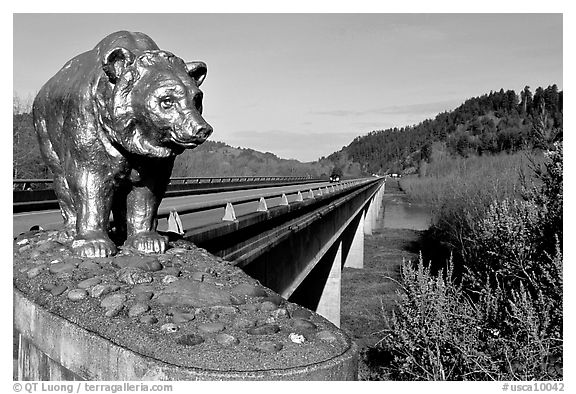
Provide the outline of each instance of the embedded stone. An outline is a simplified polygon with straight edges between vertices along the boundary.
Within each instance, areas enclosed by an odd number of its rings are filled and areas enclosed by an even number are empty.
[[[28,270],[26,274],[27,274],[27,277],[31,279],[36,277],[42,273],[46,267],[45,264],[43,264],[36,267],[34,267]]]
[[[311,318],[312,314],[311,312],[305,309],[298,309],[293,312],[292,313],[292,317],[295,318],[307,319]]]
[[[18,268],[18,272],[23,273],[27,272],[31,267],[32,266],[26,265],[22,265],[22,266]]]
[[[269,312],[273,311],[277,309],[277,305],[269,301],[265,301],[265,302],[260,303],[260,310],[265,312]]]
[[[201,282],[203,281],[206,274],[202,272],[194,272],[191,274],[191,278],[194,280]]]
[[[234,305],[241,305],[246,303],[246,301],[240,297],[239,297],[235,295],[231,294],[230,298],[231,300],[231,304]]]
[[[76,268],[77,267],[84,261],[80,258],[71,256],[64,256],[61,260],[65,263],[73,264]]]
[[[97,284],[91,288],[90,293],[91,297],[96,298],[107,295],[121,288],[117,285],[105,284]]]
[[[285,300],[280,296],[275,294],[271,294],[261,300],[263,302],[270,302],[276,305],[276,306],[280,306]]]
[[[145,316],[141,316],[139,320],[141,323],[148,324],[154,324],[158,322],[158,320],[156,317],[149,315],[143,315]]]
[[[56,241],[51,240],[47,240],[47,241],[41,244],[36,249],[42,252],[46,252],[50,250],[51,249],[58,248],[64,245]]]
[[[134,255],[130,256],[122,256],[118,257],[114,260],[114,264],[120,268],[126,268],[130,267],[134,268],[138,268],[144,271],[152,271],[152,272],[161,270],[163,268],[161,263],[159,262],[157,258],[148,256],[141,256]]]
[[[241,329],[246,329],[254,327],[256,325],[256,321],[248,318],[240,317],[233,322],[233,328],[243,330]]]
[[[142,303],[151,300],[153,296],[153,293],[151,292],[145,292],[141,293],[137,293],[135,296],[135,299],[136,301]]]
[[[271,312],[271,316],[275,318],[289,317],[288,311],[284,308],[279,308]]]
[[[213,322],[211,323],[206,323],[200,324],[197,326],[198,330],[208,333],[214,333],[222,331],[225,329],[225,325],[221,323]]]
[[[167,275],[162,278],[162,283],[168,284],[174,282],[178,280],[179,279],[175,276],[171,275]]]
[[[82,289],[73,289],[69,291],[67,296],[70,300],[75,301],[83,300],[83,299],[87,298],[88,294],[86,290]]]
[[[180,254],[188,252],[188,249],[177,247],[173,247],[175,248],[171,248],[166,251],[166,254]]]
[[[77,287],[81,289],[87,289],[101,283],[102,280],[100,278],[94,277],[82,281],[77,284]]]
[[[210,307],[210,311],[220,314],[235,314],[239,312],[238,308],[231,306],[224,306],[219,305]]]
[[[106,308],[110,308],[115,307],[119,305],[123,305],[126,301],[127,300],[127,296],[125,294],[121,293],[117,293],[115,294],[111,294],[102,299],[100,306]]]
[[[336,342],[338,341],[338,337],[333,333],[332,332],[327,330],[322,330],[324,331],[319,331],[316,335],[317,338],[323,341],[333,343],[331,342]]]
[[[303,335],[295,333],[290,333],[289,335],[289,339],[294,343],[300,344],[305,342],[306,340],[306,339]]]
[[[149,283],[153,281],[153,279],[150,273],[139,268],[131,267],[127,267],[121,269],[116,272],[116,276],[119,281],[127,284],[132,285],[144,283]]]
[[[173,312],[172,319],[173,322],[178,324],[187,322],[192,320],[196,318],[194,313],[182,312]]]
[[[120,305],[114,305],[106,309],[105,316],[110,317],[114,317],[116,316],[123,310],[124,306],[123,304],[118,304]]]
[[[33,250],[30,254],[30,258],[32,259],[36,259],[39,258],[42,254],[41,252],[36,249],[37,250]]]
[[[67,271],[63,272],[60,272],[56,274],[55,273],[55,278],[61,280],[67,280],[71,279],[73,274],[72,271]]]
[[[257,343],[252,346],[253,349],[261,352],[270,353],[274,353],[279,351],[283,349],[283,345],[281,343],[270,341],[263,341]]]
[[[165,323],[159,328],[162,330],[168,332],[175,332],[179,330],[179,326],[173,323]]]
[[[152,293],[155,291],[155,287],[153,285],[146,283],[142,284],[135,285],[131,290],[131,293],[135,294],[146,293]]]
[[[207,283],[186,279],[181,279],[171,283],[157,296],[156,301],[161,304],[168,306],[203,307],[217,305],[231,305],[230,293],[213,285]]]
[[[280,327],[278,325],[272,324],[265,324],[260,326],[248,329],[246,332],[251,335],[267,335],[274,334],[280,331]]]
[[[141,315],[150,310],[150,306],[147,304],[142,303],[138,303],[129,308],[128,312],[128,316],[131,317],[136,317]]]
[[[68,286],[66,285],[60,285],[53,287],[50,291],[50,293],[54,296],[58,296],[64,293],[68,288]]]
[[[259,310],[259,304],[244,304],[239,306],[240,309],[250,312],[255,312]]]
[[[180,337],[176,340],[176,343],[186,346],[193,346],[198,345],[204,342],[204,340],[201,336],[194,334],[187,334]]]
[[[292,319],[292,326],[294,329],[307,330],[312,330],[316,329],[316,325],[308,320],[303,319],[299,318],[294,318],[296,319]]]
[[[232,288],[231,293],[235,295],[241,296],[260,297],[266,296],[267,294],[264,289],[258,286],[245,283],[236,286]]]
[[[43,290],[48,291],[50,291],[57,286],[56,284],[52,283],[46,283],[41,286]]]
[[[52,274],[65,273],[72,271],[76,268],[75,264],[73,263],[69,263],[60,262],[56,263],[50,264],[49,270]]]
[[[223,346],[228,346],[235,345],[239,343],[239,340],[235,337],[229,334],[223,333],[219,333],[221,334],[216,335],[215,340],[218,343]]]
[[[180,276],[181,272],[181,271],[179,268],[175,267],[164,267],[162,271],[162,273],[166,273],[164,274],[169,275],[176,277]]]

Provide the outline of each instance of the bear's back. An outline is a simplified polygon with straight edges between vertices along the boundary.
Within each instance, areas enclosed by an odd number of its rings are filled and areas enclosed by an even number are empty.
[[[65,96],[74,96],[79,95],[84,96],[90,93],[92,87],[104,74],[102,66],[106,56],[113,48],[122,47],[128,49],[136,56],[140,55],[143,51],[155,50],[159,49],[153,40],[145,34],[137,32],[120,31],[111,34],[99,42],[93,49],[76,56],[67,62],[43,87],[40,92],[39,96],[47,98],[49,97],[53,98]]]

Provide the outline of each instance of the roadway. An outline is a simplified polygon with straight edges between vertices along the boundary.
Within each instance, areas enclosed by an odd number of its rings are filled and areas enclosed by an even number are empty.
[[[331,185],[329,182],[318,182],[305,184],[262,188],[258,189],[233,191],[167,198],[162,201],[158,212],[169,212],[172,208],[179,212],[191,208],[199,208],[214,204],[224,204],[229,201],[233,202],[236,216],[240,216],[255,212],[258,206],[258,201],[243,203],[234,203],[234,200],[259,197],[266,194],[278,194],[285,193],[289,203],[296,200],[298,191],[305,192],[311,189],[318,195],[318,189]],[[58,228],[62,223],[62,218],[59,210],[15,213],[13,217],[13,233],[14,237],[23,232],[28,231],[33,225],[38,225],[47,230]],[[219,222],[221,221],[225,211],[224,206],[181,215],[180,216],[184,229],[192,229]],[[266,198],[266,203],[269,208],[280,204],[281,198]],[[159,219],[158,230],[163,231],[167,230],[167,219]]]

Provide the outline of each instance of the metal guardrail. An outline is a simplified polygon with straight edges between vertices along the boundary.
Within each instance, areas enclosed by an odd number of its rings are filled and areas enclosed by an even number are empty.
[[[279,181],[294,181],[317,180],[319,179],[306,176],[291,177],[289,176],[223,176],[221,177],[172,177],[169,184],[188,184],[211,183],[251,182]],[[22,185],[22,189],[25,189],[27,185],[36,184],[49,184],[53,183],[53,179],[13,179],[13,186]]]
[[[281,197],[285,196],[284,192],[273,191],[259,194],[256,196],[228,198],[199,203],[191,204],[184,208],[178,209],[178,214],[186,214],[213,209],[220,208],[230,207],[234,204],[240,204]],[[345,190],[353,186],[360,184],[369,183],[373,179],[355,179],[353,180],[344,181],[334,185],[316,188],[314,190],[303,186],[300,190],[291,192],[287,194],[295,194],[305,192],[302,196],[302,199],[309,199]],[[171,208],[161,208],[158,212],[158,218],[165,218],[169,216]]]
[[[177,177],[171,178],[165,197],[170,197],[241,190],[274,186],[286,185],[298,183],[309,183],[323,181],[317,178],[305,177],[261,176],[228,176],[226,177]],[[54,181],[47,179],[17,179],[12,181],[15,187],[13,191],[13,212],[19,212],[45,210],[59,208],[53,188],[47,188],[34,190],[30,189],[32,184],[50,184]]]
[[[208,202],[192,203],[184,207],[179,207],[177,211],[177,215],[182,215],[214,209],[225,208],[224,215],[219,222],[225,222],[236,221],[236,217],[233,204],[242,204],[260,201],[258,208],[253,212],[255,213],[268,211],[266,200],[281,197],[283,201],[277,206],[279,207],[283,205],[287,206],[296,203],[298,207],[309,205],[311,203],[315,204],[325,200],[330,201],[355,190],[359,187],[375,182],[378,179],[370,178],[346,180],[336,183],[327,185],[320,187],[310,188],[303,184],[298,189],[287,192],[262,190],[264,191],[255,195],[239,197],[214,199]],[[158,212],[158,218],[169,218],[173,209],[171,208],[161,208]],[[37,210],[53,209],[58,208],[57,201],[53,201],[54,206],[47,207],[47,203],[53,202],[40,202]],[[297,195],[296,199],[289,203],[286,195]],[[184,233],[188,233],[189,229],[183,228]],[[16,204],[13,211],[17,213]]]

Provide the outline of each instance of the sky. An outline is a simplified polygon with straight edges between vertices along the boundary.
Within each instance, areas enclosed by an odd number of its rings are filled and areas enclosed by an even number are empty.
[[[30,100],[43,84],[71,58],[94,47],[106,35],[119,30],[140,31],[150,36],[158,45],[187,61],[202,60],[208,64],[208,75],[201,88],[204,93],[204,118],[215,128],[211,139],[303,161],[311,161],[330,154],[349,144],[355,137],[375,130],[413,125],[444,111],[454,109],[466,99],[503,88],[519,91],[527,85],[533,90],[555,84],[563,91],[563,14],[325,14],[150,14],[13,14],[13,93],[25,101]]]

